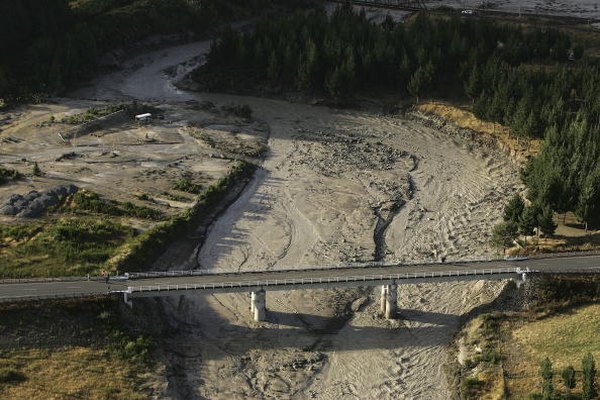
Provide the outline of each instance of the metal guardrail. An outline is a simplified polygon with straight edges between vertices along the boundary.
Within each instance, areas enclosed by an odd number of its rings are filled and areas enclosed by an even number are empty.
[[[57,294],[35,295],[26,295],[14,297],[6,298],[0,298],[0,303],[11,303],[25,301],[55,300],[62,300],[87,298],[100,297],[105,296],[111,294],[116,294],[124,292],[122,291],[111,291],[106,293],[100,292],[72,293],[68,294]]]
[[[505,261],[504,259],[491,259],[475,259],[456,261],[449,261],[445,262],[437,261],[426,262],[422,261],[394,263],[376,262],[352,263],[328,264],[323,265],[301,266],[297,268],[292,268],[269,270],[247,271],[239,272],[217,271],[205,269],[183,270],[159,271],[155,271],[135,273],[127,273],[124,275],[130,279],[142,279],[166,277],[198,276],[209,275],[238,275],[267,272],[270,273],[292,273],[329,270],[340,270],[357,268],[398,267],[431,266],[444,265],[463,264]]]
[[[53,277],[45,278],[20,278],[0,279],[0,284],[23,283],[35,283],[58,282],[64,282],[87,281],[102,281],[106,279],[106,277],[98,276],[89,276],[91,277],[83,276],[73,276],[69,277]],[[113,280],[113,276],[109,279]]]
[[[163,291],[206,290],[214,289],[241,288],[280,286],[316,285],[327,284],[361,282],[372,282],[392,280],[403,280],[426,279],[445,278],[475,276],[483,276],[509,274],[517,274],[525,272],[536,272],[517,268],[502,268],[500,269],[492,269],[460,271],[440,272],[427,272],[396,274],[361,275],[355,276],[343,276],[312,278],[300,278],[248,281],[195,284],[156,285],[128,287],[127,293]]]
[[[308,271],[315,270],[341,270],[351,268],[362,268],[416,266],[428,267],[429,266],[458,264],[465,265],[476,263],[511,262],[503,258],[477,258],[465,260],[447,260],[446,262],[436,261],[422,261],[391,263],[379,262],[348,263],[317,265],[307,265],[296,268],[291,268],[262,271],[226,272],[220,272],[206,269],[138,272],[126,273],[123,275],[111,276],[110,281],[130,279],[142,279],[166,277],[175,277],[209,275],[239,275],[251,273],[269,272],[270,273],[287,273]],[[102,281],[107,278],[95,275],[93,276],[74,276],[39,278],[22,278],[0,279],[0,284],[20,283],[59,282],[82,281]],[[584,252],[572,252],[546,253],[527,256],[530,259],[551,259],[567,257],[588,256],[600,255],[600,251],[588,251]]]

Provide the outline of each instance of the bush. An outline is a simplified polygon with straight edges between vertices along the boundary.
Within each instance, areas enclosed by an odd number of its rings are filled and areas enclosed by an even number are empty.
[[[485,348],[481,356],[481,360],[485,362],[489,362],[494,364],[498,364],[502,360],[502,356],[498,350],[494,348]]]
[[[189,178],[181,178],[173,187],[174,190],[177,190],[193,194],[198,194],[202,193],[202,186],[198,184],[193,183]]]
[[[461,397],[465,399],[474,399],[478,398],[478,393],[482,388],[484,383],[476,377],[467,377],[462,380],[461,389],[462,395]]]
[[[43,174],[37,162],[34,162],[32,170],[33,175],[36,176],[42,176]]]
[[[121,331],[116,329],[111,335],[112,351],[120,357],[124,359],[136,362],[149,363],[151,360],[151,352],[155,344],[151,338],[143,335],[133,339]]]
[[[10,368],[0,368],[0,383],[4,383],[7,384],[23,382],[27,379],[25,375],[21,372]]]
[[[4,168],[0,166],[0,185],[2,185],[8,183],[8,182],[18,180],[22,178],[22,175],[17,171],[13,169],[10,169]]]

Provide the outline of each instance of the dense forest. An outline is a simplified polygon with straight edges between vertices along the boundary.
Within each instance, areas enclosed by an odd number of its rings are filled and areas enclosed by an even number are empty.
[[[434,95],[443,90],[453,90],[471,100],[475,114],[480,118],[500,122],[512,128],[514,135],[525,138],[545,138],[542,152],[525,168],[524,177],[535,210],[573,211],[583,220],[595,225],[600,224],[600,87],[600,68],[584,60],[582,47],[573,45],[568,35],[553,29],[529,28],[469,18],[434,18],[421,14],[408,23],[394,23],[390,18],[381,24],[370,23],[364,12],[356,13],[349,7],[340,7],[329,17],[323,9],[263,22],[252,32],[243,34],[230,30],[212,46],[206,65],[196,71],[193,77],[210,90],[268,89],[281,91],[296,90],[328,95],[340,101],[347,101],[356,92],[375,89],[410,94],[418,101],[420,97]]]
[[[223,22],[255,15],[275,3],[294,3],[289,0],[1,0],[0,5],[0,92],[0,99],[7,103],[17,100],[30,100],[36,93],[50,93],[63,88],[70,83],[88,75],[94,68],[99,58],[106,52],[115,48],[138,41],[150,35],[183,32],[202,33]]]

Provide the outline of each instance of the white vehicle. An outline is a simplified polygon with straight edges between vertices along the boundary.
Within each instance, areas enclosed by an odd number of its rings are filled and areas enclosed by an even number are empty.
[[[474,10],[470,9],[465,9],[467,10],[462,10],[462,14],[465,15],[473,15],[475,13]]]

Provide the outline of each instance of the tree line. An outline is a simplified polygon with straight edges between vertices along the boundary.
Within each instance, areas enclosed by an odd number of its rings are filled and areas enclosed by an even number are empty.
[[[78,79],[88,76],[94,69],[100,57],[108,51],[140,40],[150,35],[184,32],[205,32],[223,21],[255,14],[275,3],[292,3],[292,0],[71,0],[1,0],[0,5],[0,92],[0,99],[7,103],[18,101],[29,101],[36,93],[51,93],[61,89]]]
[[[569,36],[554,30],[533,29],[526,31],[517,27],[472,19],[462,19],[455,16],[448,19],[433,18],[421,13],[410,24],[396,23],[389,17],[380,25],[368,20],[364,10],[357,14],[350,6],[340,6],[329,17],[323,8],[309,13],[298,13],[288,17],[263,21],[252,32],[244,33],[228,30],[212,47],[206,64],[198,73],[198,78],[211,79],[210,85],[217,89],[232,88],[259,83],[285,89],[298,89],[325,93],[344,101],[357,91],[374,88],[385,88],[408,92],[416,96],[428,94],[437,86],[450,82],[469,82],[468,92],[477,99],[484,87],[488,87],[495,78],[490,68],[480,71],[477,67],[493,59],[510,67],[531,62],[567,61],[572,46]]]
[[[572,392],[577,386],[576,372],[573,366],[568,366],[561,371],[560,376],[565,389],[562,394],[555,388],[554,379],[555,374],[551,360],[547,357],[541,362],[539,372],[542,379],[542,393],[536,392],[529,394],[529,399],[534,400],[552,400],[561,398],[568,399],[576,398],[584,400],[589,400],[597,398],[596,369],[594,357],[590,352],[582,358],[581,365],[582,366],[580,387],[581,392],[580,396],[575,397]]]
[[[262,22],[252,32],[242,33],[230,30],[213,43],[205,65],[194,72],[194,78],[210,90],[264,89],[270,91],[298,90],[331,97],[344,103],[359,91],[378,89],[410,94],[418,101],[420,97],[433,95],[442,89],[459,91],[472,101],[475,115],[483,120],[496,121],[511,127],[514,135],[521,138],[544,138],[541,154],[531,160],[523,175],[533,207],[541,213],[574,211],[585,223],[600,225],[600,111],[600,70],[598,66],[583,59],[583,48],[573,44],[568,35],[555,29],[517,26],[470,18],[437,18],[421,14],[408,23],[396,23],[389,18],[379,25],[369,21],[363,11],[358,13],[348,6],[341,6],[329,17],[323,9]]]

